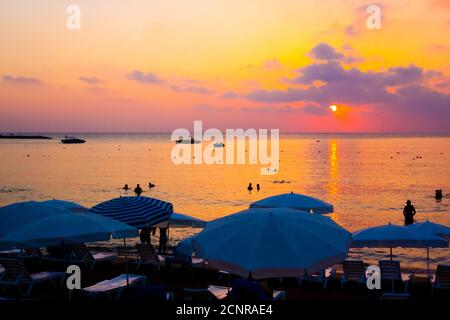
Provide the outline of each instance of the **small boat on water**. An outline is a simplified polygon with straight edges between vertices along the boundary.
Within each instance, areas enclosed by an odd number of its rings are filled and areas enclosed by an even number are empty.
[[[85,143],[86,141],[73,136],[66,136],[60,141],[64,144],[78,144]]]
[[[200,140],[196,140],[193,138],[187,139],[189,140],[183,140],[183,139],[181,136],[179,139],[175,141],[178,144],[197,144],[202,142]]]
[[[221,142],[216,142],[218,143],[214,143],[214,147],[217,148],[221,148],[225,147],[225,144]]]

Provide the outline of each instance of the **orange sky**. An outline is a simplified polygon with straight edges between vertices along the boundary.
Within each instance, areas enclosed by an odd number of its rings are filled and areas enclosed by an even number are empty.
[[[174,0],[161,1],[129,0],[82,0],[62,1],[40,0],[16,1],[0,0],[0,132],[21,131],[91,132],[100,131],[170,131],[179,127],[192,127],[193,120],[203,120],[206,127],[231,128],[280,128],[281,132],[352,132],[356,131],[383,132],[409,131],[434,132],[450,131],[450,26],[450,2],[441,0],[377,1],[382,9],[382,30],[367,30],[366,1],[334,0],[252,0],[248,1]],[[81,9],[81,30],[68,30],[66,9],[69,4],[77,4]],[[330,103],[339,106],[335,114],[329,110]]]

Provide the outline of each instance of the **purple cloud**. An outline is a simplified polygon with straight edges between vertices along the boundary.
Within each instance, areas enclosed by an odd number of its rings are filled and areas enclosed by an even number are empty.
[[[19,76],[3,75],[2,80],[3,78],[3,81],[14,84],[25,85],[36,85],[43,84],[43,81],[38,78],[31,77]]]
[[[169,87],[174,91],[179,93],[182,92],[186,92],[204,94],[213,94],[214,92],[207,88],[203,87],[196,86],[182,87],[175,85],[173,85]]]
[[[361,105],[379,108],[384,108],[393,112],[409,112],[437,117],[443,117],[447,119],[450,115],[450,95],[432,89],[425,86],[429,78],[442,79],[443,75],[439,72],[431,70],[426,70],[414,65],[394,67],[380,71],[363,71],[357,68],[345,69],[341,64],[344,60],[338,61],[334,58],[333,51],[326,49],[330,53],[322,55],[322,59],[329,59],[325,62],[313,63],[297,70],[300,74],[295,78],[290,80],[289,83],[307,85],[307,88],[289,88],[285,90],[256,90],[245,95],[246,99],[262,103],[278,103],[303,102],[307,104],[302,110],[307,113],[316,114],[327,114],[327,106],[332,103],[339,103],[351,105],[357,107]],[[317,80],[321,85],[314,85]]]
[[[340,60],[344,59],[345,56],[342,54],[337,52],[335,48],[325,43],[321,43],[317,45],[310,51],[310,56],[315,59],[320,60],[327,61],[336,60]]]
[[[240,95],[234,92],[230,91],[228,92],[227,92],[221,95],[220,97],[226,99],[235,99],[240,97]]]
[[[79,78],[80,81],[93,85],[94,84],[98,84],[102,82],[103,81],[94,76],[91,77],[81,76]]]
[[[134,70],[134,71],[130,73],[127,75],[129,79],[139,82],[143,83],[152,84],[162,84],[165,82],[153,73],[150,72],[146,73],[143,72],[138,70]]]

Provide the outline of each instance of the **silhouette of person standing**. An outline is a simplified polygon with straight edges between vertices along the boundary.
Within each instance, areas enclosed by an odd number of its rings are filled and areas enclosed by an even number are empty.
[[[160,232],[159,245],[159,254],[165,254],[166,252],[168,238],[167,233],[167,228],[159,228]]]
[[[247,186],[248,191],[252,191],[253,190],[252,183],[249,183],[248,188]]]
[[[142,244],[151,244],[151,232],[149,228],[143,228],[140,232],[140,239]]]
[[[136,189],[135,187],[134,191],[136,195],[136,196],[140,196],[143,191],[139,184],[137,184]]]
[[[260,184],[258,184],[256,185],[257,191],[260,191]]]
[[[410,225],[414,223],[414,216],[416,213],[416,211],[410,200],[407,200],[406,205],[404,208],[403,213],[405,220],[405,225]]]

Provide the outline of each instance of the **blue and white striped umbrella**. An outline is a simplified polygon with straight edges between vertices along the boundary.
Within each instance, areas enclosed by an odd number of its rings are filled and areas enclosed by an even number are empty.
[[[120,197],[99,204],[93,207],[89,210],[90,212],[112,218],[137,228],[150,227],[162,222],[169,220],[171,215],[173,212],[173,204],[160,200],[152,198],[140,196],[129,196],[127,197]]]

